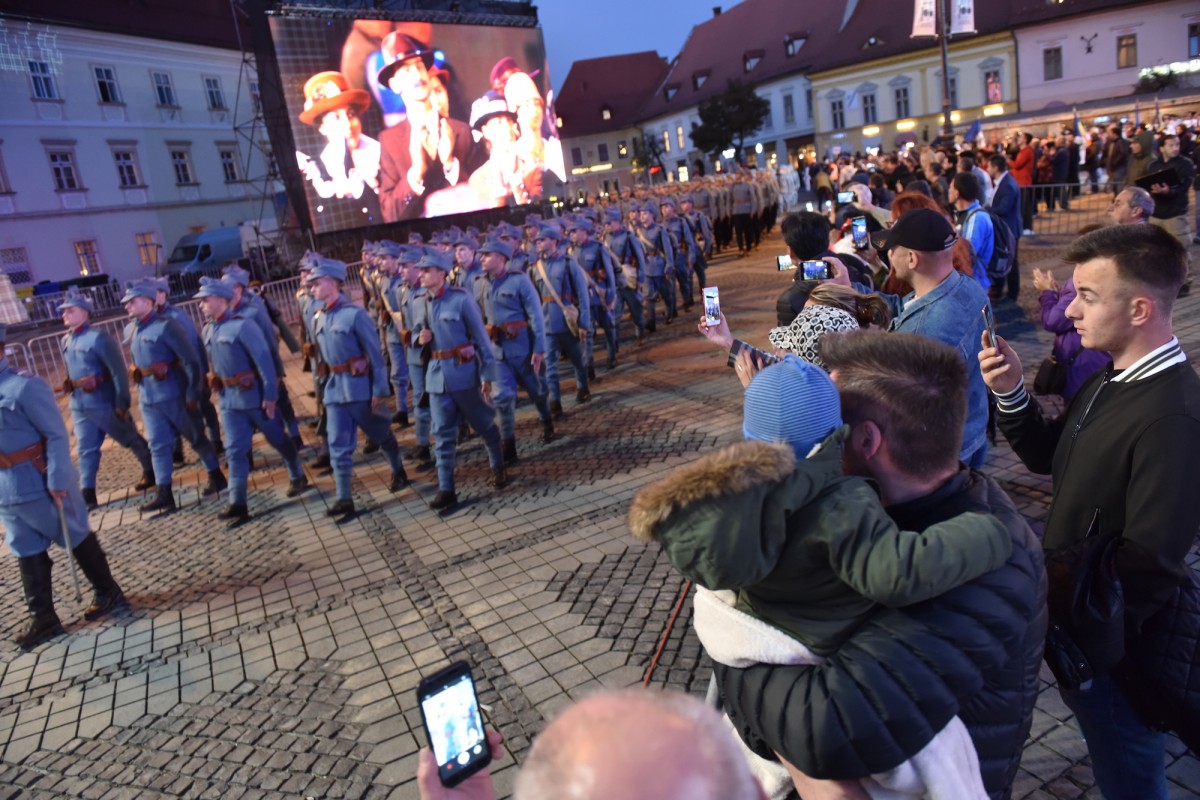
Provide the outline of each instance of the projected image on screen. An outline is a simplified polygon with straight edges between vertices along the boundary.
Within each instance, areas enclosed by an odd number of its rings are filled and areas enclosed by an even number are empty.
[[[567,179],[539,28],[490,27],[373,20],[331,20],[276,17],[271,23],[296,145],[295,161],[305,181],[313,227],[319,232],[536,202]]]

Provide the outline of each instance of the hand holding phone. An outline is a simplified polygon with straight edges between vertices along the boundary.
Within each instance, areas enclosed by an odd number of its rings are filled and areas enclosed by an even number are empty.
[[[718,287],[704,287],[702,291],[703,295],[704,309],[704,319],[706,326],[715,326],[720,324],[721,316]]]
[[[491,747],[487,739],[474,682],[469,664],[459,661],[420,682],[417,693],[422,718],[441,784],[447,787],[455,786],[486,767],[492,759]]]
[[[868,237],[866,219],[863,215],[851,218],[851,228],[853,244],[856,250],[863,250],[867,248],[868,244]]]
[[[987,342],[986,347],[997,347],[997,339],[995,329],[994,320],[990,304],[985,304],[982,308],[981,313],[983,317],[985,326],[985,333]]]
[[[783,255],[777,256],[777,267],[779,271],[787,271],[796,269],[796,265],[790,257],[790,255]]]
[[[828,280],[834,277],[832,268],[830,264],[823,260],[807,260],[802,263],[803,280]]]

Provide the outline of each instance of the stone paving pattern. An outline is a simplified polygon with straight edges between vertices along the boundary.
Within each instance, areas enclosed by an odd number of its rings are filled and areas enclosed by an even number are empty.
[[[106,445],[99,489],[103,507],[90,516],[132,607],[98,623],[84,623],[59,553],[55,596],[69,634],[24,655],[9,641],[26,622],[15,559],[0,563],[0,798],[115,798],[159,796],[241,798],[326,797],[415,798],[416,751],[425,742],[414,692],[421,677],[460,657],[474,664],[482,701],[518,762],[548,718],[575,699],[601,688],[639,684],[680,594],[682,581],[656,552],[629,537],[624,516],[636,490],[701,453],[741,439],[741,386],[689,320],[663,326],[642,348],[626,348],[615,371],[601,370],[590,405],[568,406],[553,444],[540,445],[536,418],[526,402],[519,414],[520,462],[510,470],[511,486],[500,493],[489,488],[486,455],[477,437],[459,449],[459,510],[442,518],[425,507],[436,488],[432,473],[414,473],[415,487],[390,495],[382,456],[357,456],[355,500],[363,513],[340,526],[323,515],[332,494],[332,477],[317,475],[317,490],[293,501],[283,498],[288,478],[277,455],[258,439],[250,495],[251,523],[232,533],[213,517],[226,500],[198,497],[204,475],[194,458],[175,477],[181,512],[159,520],[139,516],[140,496],[127,489],[140,473],[128,452]],[[1046,671],[1014,798],[1098,798],[1084,746]],[[776,294],[790,278],[773,268],[781,246],[777,230],[750,259],[716,258],[710,274],[737,335],[764,344]],[[689,602],[668,641],[653,681],[703,695],[711,668],[690,628]],[[1001,441],[987,464],[1036,527],[1046,512],[1049,480],[1028,474]],[[1033,324],[1033,283],[1026,277],[1022,304],[999,304],[1000,331],[1014,342],[1031,374],[1051,340]],[[1200,761],[1172,739],[1168,766],[1173,798],[1200,797]],[[1200,355],[1200,305],[1193,296],[1178,305],[1177,330],[1187,350]],[[310,379],[290,358],[288,383],[302,412],[311,413]],[[1059,266],[1061,248],[1027,241],[1024,266]],[[515,770],[511,754],[496,765],[497,786],[507,796]]]

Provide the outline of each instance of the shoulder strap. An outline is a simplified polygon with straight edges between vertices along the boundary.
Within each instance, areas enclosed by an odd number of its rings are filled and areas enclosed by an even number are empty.
[[[549,291],[553,300],[560,308],[560,310],[565,310],[564,304],[558,292],[549,278],[545,269],[544,264],[542,259],[537,259],[536,266],[543,282]]]

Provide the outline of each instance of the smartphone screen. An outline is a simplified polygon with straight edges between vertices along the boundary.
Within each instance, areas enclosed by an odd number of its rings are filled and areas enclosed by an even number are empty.
[[[837,193],[837,201],[839,205],[846,205],[855,202],[856,196],[853,191],[841,191]]]
[[[851,227],[854,247],[859,250],[866,249],[868,242],[866,219],[862,216],[851,218]]]
[[[418,689],[418,698],[427,736],[438,766],[439,778],[444,786],[455,786],[490,763],[491,757],[475,687],[469,665],[460,661],[433,675],[422,680]]]
[[[719,324],[721,316],[718,287],[703,287],[703,295],[705,322],[706,326],[714,326]]]
[[[832,201],[827,200],[822,203],[822,209],[825,213],[831,211],[833,206]]]
[[[796,266],[789,255],[782,255],[777,257],[777,266],[779,271],[795,270]]]
[[[831,266],[826,262],[822,260],[807,260],[802,263],[803,273],[804,280],[824,280],[833,278]]]
[[[989,343],[988,347],[997,347],[997,342],[994,321],[990,305],[986,305],[982,307],[981,313],[983,317]]]

